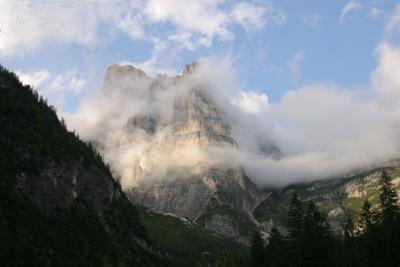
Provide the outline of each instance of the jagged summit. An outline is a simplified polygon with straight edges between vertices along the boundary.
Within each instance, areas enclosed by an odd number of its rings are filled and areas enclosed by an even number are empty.
[[[108,67],[106,72],[105,79],[114,78],[118,77],[121,78],[131,77],[135,76],[140,77],[151,78],[146,72],[141,69],[130,64],[121,64],[115,63]],[[189,64],[185,65],[180,75],[174,76],[176,77],[183,76],[187,76],[195,73],[199,69],[200,63],[196,61]],[[164,73],[160,73],[156,75],[156,77],[151,79],[158,80],[162,80],[168,78],[174,78]]]
[[[190,75],[194,73],[195,73],[196,69],[197,71],[200,65],[198,62],[193,62],[193,63],[185,65],[184,69],[182,71],[182,76]]]
[[[106,75],[113,76],[119,76],[135,75],[143,77],[147,77],[147,74],[142,70],[133,66],[128,64],[124,65],[117,64],[113,64],[109,66],[107,70]]]
[[[113,64],[107,68],[106,74],[104,78],[106,80],[112,78],[114,79],[117,78],[134,77],[132,76],[144,77],[149,78],[146,73],[142,70],[131,65],[127,65]]]

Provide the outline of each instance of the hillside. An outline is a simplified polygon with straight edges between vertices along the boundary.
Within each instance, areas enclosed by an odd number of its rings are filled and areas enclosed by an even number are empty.
[[[137,210],[128,200],[99,155],[89,146],[80,140],[75,133],[67,131],[65,123],[58,120],[54,107],[48,105],[38,93],[28,86],[23,86],[14,74],[0,67],[0,214],[0,252],[3,266],[159,266],[164,265],[150,248],[150,243],[144,227],[140,222]]]
[[[367,200],[371,202],[373,206],[377,206],[379,201],[379,177],[382,169],[386,169],[390,176],[399,196],[400,196],[400,168],[395,164],[391,167],[379,168],[365,172],[355,176],[317,181],[310,183],[291,185],[279,190],[267,190],[270,196],[260,204],[254,211],[254,215],[261,224],[261,228],[268,232],[273,226],[278,227],[285,227],[287,223],[286,219],[287,210],[292,193],[296,192],[300,200],[304,203],[313,199],[320,208],[328,217],[329,222],[338,235],[340,234],[348,218],[352,218],[357,223],[363,202]]]
[[[173,266],[220,266],[217,264],[226,261],[229,266],[236,266],[235,264],[246,259],[249,255],[249,249],[245,246],[205,228],[201,224],[182,219],[169,215],[164,215],[145,210],[144,208],[139,208],[142,222],[148,231],[149,236],[154,243],[154,245],[160,252],[165,257],[171,262]]]

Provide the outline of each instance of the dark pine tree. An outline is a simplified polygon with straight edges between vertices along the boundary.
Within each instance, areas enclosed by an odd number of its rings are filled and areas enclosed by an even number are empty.
[[[263,240],[258,231],[255,231],[253,237],[250,254],[251,259],[250,262],[250,266],[253,267],[259,267],[264,266],[265,262],[265,257],[264,250],[265,252],[264,244]]]
[[[266,260],[264,266],[273,267],[275,267],[288,266],[286,260],[285,242],[282,235],[281,234],[276,228],[272,228],[269,239],[268,238],[268,243],[265,249],[265,256]]]
[[[328,266],[330,265],[333,246],[333,238],[331,232],[330,227],[326,219],[319,210],[314,201],[310,200],[304,218],[303,225],[303,229],[300,240],[301,252],[301,266]]]
[[[349,218],[348,218],[344,226],[343,233],[342,245],[341,248],[342,248],[340,252],[336,252],[337,255],[342,256],[339,260],[339,261],[343,262],[342,266],[357,266],[356,248],[355,245],[355,226],[353,221],[351,217]]]
[[[399,218],[399,208],[397,195],[390,176],[386,170],[383,170],[380,177],[379,184],[380,182],[379,208],[379,212],[378,216],[379,220],[379,225],[378,234],[381,244],[377,250],[381,259],[383,260],[380,262],[386,266],[400,266],[400,243],[399,239],[400,235],[400,231],[398,222]]]
[[[292,266],[300,266],[300,260],[302,252],[301,251],[301,247],[299,242],[300,240],[300,236],[302,232],[303,226],[304,213],[302,205],[296,193],[293,193],[292,197],[290,201],[287,216],[288,234],[287,238],[288,256],[290,259]]]
[[[398,203],[397,194],[391,181],[391,178],[386,170],[383,170],[381,174],[380,181],[380,187],[381,192],[379,198],[380,202],[381,214],[380,218],[382,224],[393,224],[397,217],[398,217],[399,211]]]
[[[370,201],[366,200],[365,200],[361,209],[360,217],[359,221],[359,225],[363,234],[367,234],[367,233],[371,232],[374,226],[374,214],[372,210],[372,205]]]
[[[300,234],[302,227],[304,213],[302,205],[296,193],[293,193],[292,197],[290,201],[287,217],[289,239],[296,240]]]
[[[379,261],[380,256],[378,252],[380,246],[376,243],[380,243],[379,236],[377,232],[376,217],[377,217],[375,212],[372,208],[372,204],[369,200],[365,200],[362,206],[360,214],[359,223],[360,233],[359,231],[359,236],[355,239],[356,243],[356,250],[358,266],[379,266]]]

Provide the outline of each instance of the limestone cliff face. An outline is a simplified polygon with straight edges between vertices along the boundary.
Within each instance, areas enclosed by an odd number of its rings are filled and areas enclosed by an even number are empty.
[[[196,173],[188,169],[175,169],[170,171],[165,178],[149,183],[144,181],[139,183],[137,187],[131,190],[129,196],[134,202],[139,203],[157,212],[166,213],[172,213],[178,216],[193,219],[197,219],[203,215],[212,199],[216,200],[218,204],[225,205],[232,209],[245,212],[251,211],[258,203],[261,196],[254,185],[244,174],[242,168],[232,168],[221,166],[207,168],[200,172]]]
[[[174,115],[172,123],[174,134],[177,146],[190,145],[206,146],[219,145],[230,145],[235,146],[236,144],[232,136],[231,130],[231,126],[223,120],[211,98],[206,92],[201,90],[201,88],[195,88],[186,95],[177,100],[174,107]]]
[[[247,221],[251,221],[250,216],[252,210],[262,199],[262,195],[250,179],[246,176],[242,167],[234,161],[229,160],[229,154],[239,148],[232,134],[232,127],[209,92],[209,84],[196,76],[199,65],[195,63],[186,66],[181,75],[174,77],[160,75],[155,78],[149,78],[145,73],[132,67],[113,65],[108,69],[103,87],[108,91],[110,86],[121,86],[126,93],[140,92],[138,97],[148,102],[142,111],[132,116],[122,128],[119,146],[143,147],[139,156],[132,160],[131,183],[125,188],[131,201],[160,213],[167,213],[203,222],[205,226],[225,235],[237,238],[248,234],[240,231],[237,225],[227,225],[221,228],[221,224],[235,221],[233,214],[241,214]],[[169,109],[164,109],[166,114],[160,114],[159,108],[154,108],[155,105],[164,105],[168,100],[171,104]],[[157,93],[167,97],[157,103]],[[172,86],[176,93],[172,96],[168,94]],[[118,85],[118,80],[122,80],[122,85]],[[137,89],[138,84],[145,88]]]

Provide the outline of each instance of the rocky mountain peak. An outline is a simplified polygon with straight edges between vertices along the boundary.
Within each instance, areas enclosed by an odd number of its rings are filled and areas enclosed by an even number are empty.
[[[197,62],[193,62],[193,63],[185,65],[185,66],[182,72],[182,76],[190,75],[194,73],[199,67],[199,63]]]
[[[109,66],[106,73],[106,76],[109,75],[120,77],[132,75],[142,77],[147,77],[147,74],[142,70],[131,65],[123,65],[117,64],[113,64]]]
[[[133,104],[138,106],[137,112],[131,115],[125,125],[121,125],[121,131],[114,150],[124,155],[121,171],[117,176],[125,176],[123,185],[131,201],[159,213],[172,214],[192,220],[201,220],[206,227],[226,236],[237,238],[252,233],[242,234],[235,223],[237,218],[251,224],[251,211],[263,199],[263,195],[246,175],[242,167],[231,154],[235,153],[239,148],[234,138],[231,124],[219,103],[212,93],[210,84],[199,76],[192,76],[199,70],[199,63],[195,62],[185,66],[180,77],[159,76],[150,79],[145,73],[130,66],[111,65],[107,72],[104,85],[106,90],[110,87],[132,97]]]

